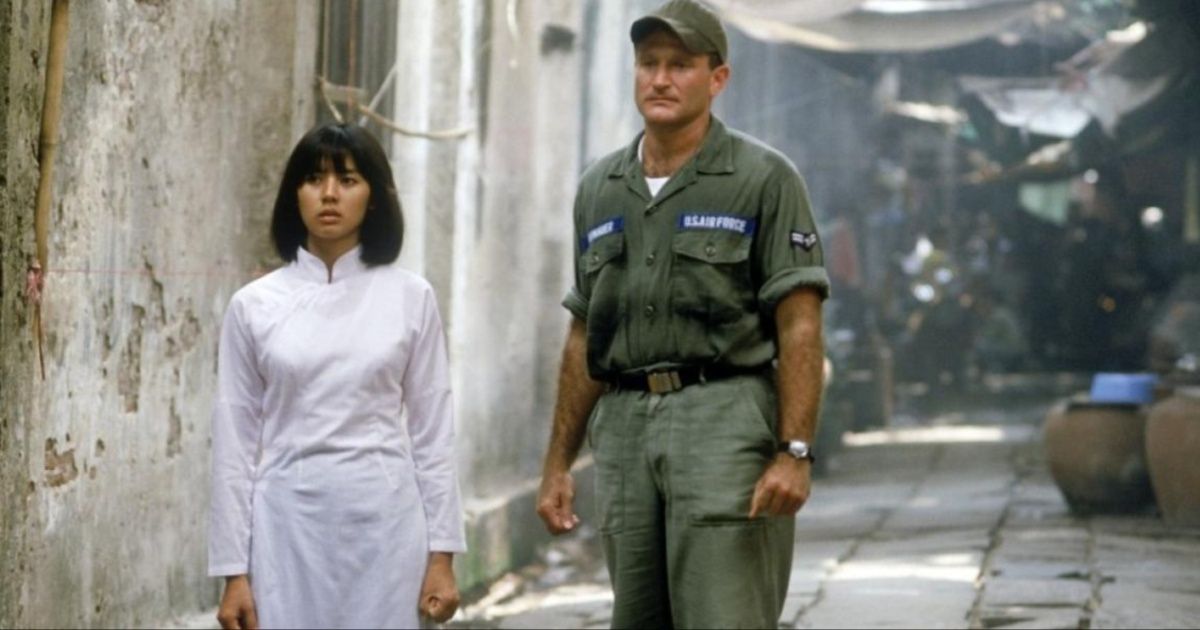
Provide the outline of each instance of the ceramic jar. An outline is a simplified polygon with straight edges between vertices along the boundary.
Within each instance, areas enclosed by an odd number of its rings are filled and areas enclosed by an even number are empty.
[[[1200,527],[1200,386],[1178,387],[1172,396],[1151,407],[1146,430],[1146,447],[1151,480],[1160,511],[1167,523],[1174,525]]]
[[[1075,400],[1057,405],[1047,414],[1043,434],[1045,453],[1051,474],[1071,509],[1077,513],[1118,512],[1136,511],[1148,505],[1153,498],[1145,456],[1146,414],[1143,407],[1132,405],[1105,404]]]

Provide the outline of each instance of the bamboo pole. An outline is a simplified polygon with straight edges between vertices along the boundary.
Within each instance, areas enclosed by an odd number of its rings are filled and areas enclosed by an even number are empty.
[[[52,7],[49,45],[39,147],[39,161],[40,177],[37,191],[35,215],[36,265],[31,267],[31,283],[35,285],[35,292],[33,325],[42,378],[45,381],[45,364],[43,342],[41,308],[45,271],[48,267],[48,232],[53,183],[53,169],[57,148],[64,70],[64,61],[68,36],[69,0],[54,0]]]

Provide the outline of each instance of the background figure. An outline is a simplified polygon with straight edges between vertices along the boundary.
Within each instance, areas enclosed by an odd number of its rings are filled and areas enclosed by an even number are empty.
[[[689,0],[675,0],[633,23],[630,34],[635,47],[635,98],[645,131],[624,148],[598,161],[581,178],[574,209],[577,250],[575,284],[563,302],[574,316],[564,351],[557,406],[537,510],[553,534],[576,527],[570,467],[587,435],[595,457],[598,518],[614,592],[613,627],[775,627],[781,614],[790,574],[795,515],[809,495],[813,441],[822,386],[823,359],[821,309],[829,284],[805,186],[788,159],[747,135],[728,129],[710,113],[712,100],[725,88],[730,72],[725,31],[713,13]]]
[[[402,247],[403,223],[388,161],[375,139],[357,125],[337,124],[315,128],[302,138],[288,160],[274,208],[271,231],[279,256],[289,264],[238,290],[231,300],[220,336],[217,397],[213,415],[210,575],[228,578],[218,617],[224,628],[281,627],[417,627],[419,612],[442,622],[458,607],[450,554],[466,550],[453,452],[454,431],[443,332],[432,289],[422,278],[392,265]]]
[[[971,346],[974,355],[976,367],[983,373],[1004,373],[1013,371],[1020,367],[1028,352],[1028,343],[1013,310],[993,290],[983,287],[974,294],[975,301],[973,305],[976,319],[976,325]]]
[[[967,356],[963,349],[969,347],[971,320],[967,302],[964,298],[964,279],[962,269],[951,252],[947,230],[939,225],[917,240],[914,250],[903,262],[904,271],[909,275],[906,301],[909,305],[906,323],[906,343],[900,348],[903,359],[902,374],[913,380],[920,381],[932,386],[960,387],[964,382]]]

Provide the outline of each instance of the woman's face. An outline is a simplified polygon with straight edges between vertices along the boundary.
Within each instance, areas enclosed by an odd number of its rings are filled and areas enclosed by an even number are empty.
[[[308,232],[309,249],[331,249],[344,251],[358,244],[360,230],[370,198],[370,185],[358,170],[352,156],[346,155],[344,159],[345,172],[338,173],[330,159],[323,160],[319,171],[308,176],[301,184],[298,190],[298,199],[301,218]]]

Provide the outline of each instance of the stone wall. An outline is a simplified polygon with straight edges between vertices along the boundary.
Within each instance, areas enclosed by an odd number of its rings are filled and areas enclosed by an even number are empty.
[[[56,167],[44,312],[46,379],[41,381],[29,326],[30,310],[20,296],[27,260],[34,254],[33,211],[38,171],[36,156],[50,9],[49,0],[15,0],[0,7],[0,125],[0,204],[0,468],[0,563],[8,577],[0,581],[0,626],[143,626],[214,604],[218,582],[204,577],[208,484],[208,418],[214,382],[216,338],[221,315],[231,292],[273,261],[265,239],[269,210],[286,153],[310,121],[319,4],[282,1],[175,3],[157,1],[72,3],[59,152]]]

